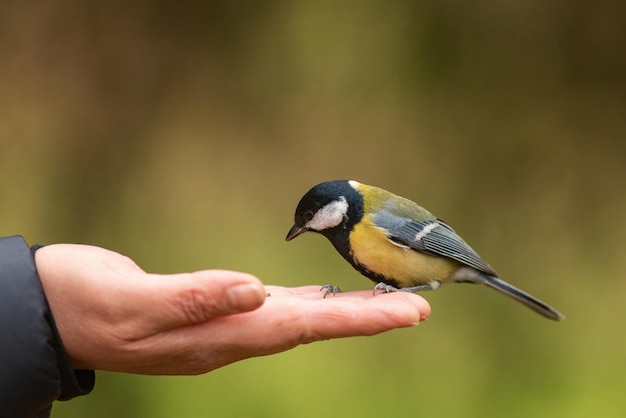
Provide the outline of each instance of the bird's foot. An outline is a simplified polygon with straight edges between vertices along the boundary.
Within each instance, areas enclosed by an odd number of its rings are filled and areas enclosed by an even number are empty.
[[[425,284],[410,287],[398,288],[386,284],[382,282],[378,283],[374,288],[374,297],[377,290],[382,290],[381,294],[401,291],[402,292],[408,292],[412,293],[429,290],[436,290],[441,286],[441,282],[438,280],[433,280]]]
[[[394,292],[402,290],[386,284],[382,282],[380,282],[374,287],[373,291],[373,295],[375,296],[377,291],[380,290],[382,291],[381,294]]]
[[[342,291],[338,286],[334,286],[330,284],[326,284],[320,288],[320,291],[324,291],[323,297],[325,299],[328,294],[332,293],[333,297],[337,293],[342,293]]]

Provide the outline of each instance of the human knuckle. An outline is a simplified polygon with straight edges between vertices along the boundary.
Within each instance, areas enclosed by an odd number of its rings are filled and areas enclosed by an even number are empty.
[[[179,296],[179,307],[187,322],[192,323],[197,323],[205,321],[209,319],[213,316],[216,309],[215,302],[206,292],[196,288],[190,288],[181,292]]]

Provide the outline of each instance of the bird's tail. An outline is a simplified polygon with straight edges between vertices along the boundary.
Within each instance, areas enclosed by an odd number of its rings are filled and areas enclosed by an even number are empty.
[[[547,304],[525,292],[502,280],[494,276],[483,274],[482,273],[483,283],[489,287],[505,294],[520,302],[529,308],[542,315],[550,319],[558,321],[565,318],[565,316]]]

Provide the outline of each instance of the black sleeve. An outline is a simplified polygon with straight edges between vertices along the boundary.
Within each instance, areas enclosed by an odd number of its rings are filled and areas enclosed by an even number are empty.
[[[54,400],[65,400],[89,393],[93,388],[95,376],[93,371],[72,369],[56,327],[36,271],[33,255],[23,238],[19,236],[0,238],[0,417],[48,417]]]

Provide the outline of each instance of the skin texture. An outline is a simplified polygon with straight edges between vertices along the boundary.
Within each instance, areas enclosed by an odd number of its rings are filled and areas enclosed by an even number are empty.
[[[113,251],[91,246],[71,244],[54,244],[36,251],[35,260],[42,283],[65,347],[75,368],[104,370],[153,375],[186,375],[201,374],[243,359],[277,353],[306,343],[343,337],[374,335],[391,329],[416,325],[430,316],[430,305],[420,296],[408,293],[397,293],[374,297],[371,291],[349,292],[324,299],[319,285],[293,288],[265,286],[255,276],[233,271],[209,270],[169,275],[147,274],[130,259]]]

